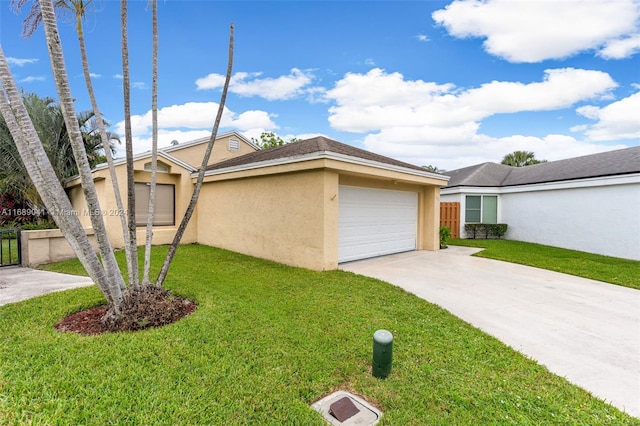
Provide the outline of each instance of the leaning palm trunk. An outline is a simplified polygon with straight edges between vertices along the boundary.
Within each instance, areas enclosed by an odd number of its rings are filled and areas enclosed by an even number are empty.
[[[135,187],[133,161],[133,149],[131,119],[130,92],[129,57],[128,48],[127,11],[127,0],[121,0],[121,21],[123,84],[124,110],[125,136],[125,145],[127,172],[127,213],[128,237],[125,242],[129,247],[127,253],[129,269],[129,285],[136,288],[139,284],[136,226],[135,209]]]
[[[90,276],[114,308],[115,314],[119,313],[119,305],[122,298],[122,294],[120,286],[109,280],[106,270],[102,266],[77,216],[73,214],[74,210],[64,190],[57,177],[25,107],[20,93],[16,85],[3,52],[0,45],[0,80],[2,84],[2,90],[0,94],[0,111],[12,135],[22,161],[42,200],[49,212]]]
[[[127,265],[129,270],[132,269],[130,252],[131,248],[127,243],[127,224],[121,195],[110,146],[109,139],[96,99],[91,79],[82,23],[83,11],[76,9],[76,25],[81,55],[84,76],[88,93],[100,135],[112,183],[117,208],[122,228],[124,246],[127,253]]]
[[[182,237],[191,218],[197,202],[204,178],[205,173],[214,144],[223,112],[232,71],[233,59],[234,31],[234,25],[231,23],[228,59],[228,64],[225,81],[218,109],[216,118],[208,144],[203,158],[194,190],[189,204],[187,208],[163,263],[162,267],[157,280],[156,285],[161,286],[165,279]]]
[[[157,172],[157,161],[158,127],[157,83],[158,67],[158,32],[157,9],[157,0],[152,0],[152,85],[152,147],[151,166],[152,170],[151,174],[150,191],[147,222],[143,274],[143,279],[142,284],[147,285],[151,284],[149,276],[150,267],[151,249],[153,230],[153,221],[155,205]]]
[[[124,281],[116,261],[113,249],[108,238],[96,191],[83,140],[79,127],[68,80],[53,4],[51,0],[40,0],[40,6],[47,44],[60,104],[73,150],[90,216],[109,286],[114,287],[113,293],[121,293],[121,289],[125,287]],[[114,312],[118,315],[120,300],[112,300]]]

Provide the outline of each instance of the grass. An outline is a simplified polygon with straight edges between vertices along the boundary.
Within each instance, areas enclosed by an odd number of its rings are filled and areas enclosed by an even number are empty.
[[[194,299],[199,305],[197,312],[173,325],[134,333],[87,336],[57,333],[52,325],[67,314],[102,303],[103,298],[95,287],[51,294],[0,308],[0,419],[2,424],[66,425],[70,424],[185,425],[324,425],[322,418],[308,406],[331,391],[344,388],[362,395],[384,411],[382,425],[494,424],[640,425],[640,421],[623,413],[440,308],[387,283],[342,271],[316,272],[286,266],[206,246],[192,245],[180,247],[166,285],[178,294]],[[370,375],[372,337],[375,329],[386,328],[394,334],[394,363],[391,375],[384,381]],[[78,262],[74,260],[47,266],[51,270],[79,274],[84,273]],[[167,247],[154,248],[153,267],[159,267]]]
[[[486,249],[474,255],[475,256],[506,261],[564,273],[619,285],[636,289],[640,289],[640,261],[629,260],[548,246],[538,244],[507,240],[465,239],[451,239],[448,244],[472,247],[480,247]]]

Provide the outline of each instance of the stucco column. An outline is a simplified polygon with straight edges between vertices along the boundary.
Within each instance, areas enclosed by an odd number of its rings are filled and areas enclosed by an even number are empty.
[[[325,169],[323,175],[323,204],[324,208],[323,221],[323,231],[323,251],[324,255],[323,264],[323,270],[332,270],[338,268],[338,238],[339,216],[339,175],[337,171]]]
[[[422,222],[420,227],[421,237],[417,247],[421,250],[439,250],[439,231],[440,213],[439,209],[440,195],[440,188],[436,186],[428,186],[423,189],[421,196],[421,200],[419,209]]]

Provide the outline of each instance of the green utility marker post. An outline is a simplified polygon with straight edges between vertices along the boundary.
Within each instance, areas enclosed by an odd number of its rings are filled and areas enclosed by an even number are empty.
[[[388,330],[378,330],[374,333],[373,340],[373,354],[372,375],[377,378],[385,378],[390,374],[392,365],[393,336]]]

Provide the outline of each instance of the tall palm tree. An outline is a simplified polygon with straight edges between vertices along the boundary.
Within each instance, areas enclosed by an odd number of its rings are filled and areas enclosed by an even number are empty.
[[[85,182],[90,176],[90,169],[84,146],[79,144],[79,125],[74,126],[72,114],[74,107],[68,83],[62,50],[59,40],[55,11],[56,8],[72,12],[76,19],[76,27],[81,49],[85,79],[89,79],[87,83],[96,119],[99,127],[107,161],[111,160],[111,154],[109,150],[109,141],[101,115],[97,107],[90,80],[82,27],[82,20],[86,11],[91,4],[93,0],[47,0],[33,2],[32,6],[23,26],[23,35],[28,36],[32,35],[39,25],[43,23],[55,80],[64,119],[81,180],[89,210],[96,212],[100,211],[95,186],[86,187]],[[90,216],[107,276],[111,280],[119,286],[121,291],[125,288],[124,281],[118,268],[107,234],[100,231],[104,226],[104,221],[101,215],[94,214]],[[120,197],[117,188],[117,179],[112,162],[110,162],[110,170],[117,202]],[[12,5],[18,11],[28,0],[12,0]],[[117,208],[122,206],[121,200]]]
[[[515,151],[512,153],[508,154],[503,157],[501,164],[506,165],[517,167],[522,167],[542,163],[548,160],[539,160],[535,158],[535,153],[528,151]]]
[[[152,10],[152,136],[151,175],[150,190],[146,231],[145,249],[143,271],[143,276],[142,285],[151,285],[149,276],[154,212],[156,195],[157,167],[158,124],[157,84],[158,70],[158,31],[157,8],[157,0],[151,0]]]
[[[41,13],[54,79],[67,129],[70,139],[82,186],[89,211],[97,212],[101,211],[91,172],[76,116],[74,102],[71,92],[63,53],[59,35],[53,0],[39,0]],[[101,214],[92,214],[90,217],[110,291],[113,301],[113,315],[119,315],[122,296],[122,291],[125,287],[124,281],[116,262],[114,253],[107,234],[104,219]]]
[[[59,182],[35,128],[30,118],[7,62],[3,49],[0,44],[0,112],[14,140],[22,161],[32,181],[47,208],[87,272],[113,306],[114,313],[118,314],[122,296],[119,285],[114,285],[97,256],[77,216],[72,214],[73,208],[62,186]]]
[[[121,0],[121,40],[123,79],[123,90],[125,134],[125,148],[127,171],[127,223],[128,237],[124,242],[128,248],[127,252],[129,281],[130,286],[138,286],[139,282],[136,228],[135,209],[135,185],[133,163],[133,151],[130,98],[130,83],[129,62],[128,39],[128,0]]]

